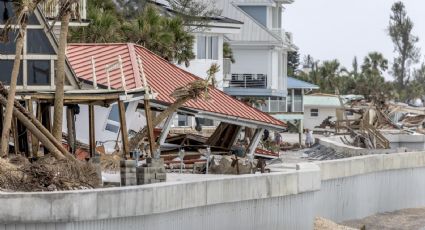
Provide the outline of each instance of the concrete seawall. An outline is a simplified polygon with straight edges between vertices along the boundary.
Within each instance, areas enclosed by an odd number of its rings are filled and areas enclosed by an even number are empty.
[[[0,229],[181,229],[312,229],[314,216],[322,216],[337,221],[364,217],[378,212],[391,211],[405,208],[425,206],[425,152],[408,153],[373,155],[314,163],[297,164],[297,170],[289,170],[277,173],[228,177],[219,179],[202,179],[183,182],[170,182],[151,185],[95,190],[43,193],[0,193]]]

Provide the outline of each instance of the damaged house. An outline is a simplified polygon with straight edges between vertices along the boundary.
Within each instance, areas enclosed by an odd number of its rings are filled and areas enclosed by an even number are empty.
[[[68,48],[67,55],[73,69],[80,80],[85,83],[86,87],[96,87],[106,89],[124,90],[128,92],[143,88],[143,74],[146,78],[147,83],[155,96],[149,101],[153,112],[161,112],[176,101],[171,95],[176,88],[184,86],[199,79],[198,77],[170,63],[141,46],[133,44],[71,44]],[[159,128],[163,131],[155,135],[159,138],[159,142],[163,147],[173,119],[177,114],[190,116],[201,119],[210,119],[221,123],[209,139],[203,142],[209,145],[229,149],[236,141],[238,134],[246,127],[257,130],[248,148],[248,153],[253,154],[264,130],[282,131],[286,124],[234,98],[215,88],[211,88],[208,93],[208,99],[203,98],[188,101],[173,114]],[[120,130],[116,105],[105,108],[96,108],[95,117],[96,136],[98,137],[98,144],[105,147],[106,152],[113,152],[115,147],[120,144]],[[131,135],[138,131],[146,125],[146,121],[143,100],[135,99],[125,102],[127,126],[127,132]],[[87,122],[87,108],[83,106],[80,110],[80,114],[75,117],[79,127],[76,131],[77,139],[83,142],[88,142]],[[115,68],[110,68],[116,64]]]

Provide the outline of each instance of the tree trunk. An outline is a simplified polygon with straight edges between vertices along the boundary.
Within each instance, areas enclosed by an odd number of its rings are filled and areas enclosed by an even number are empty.
[[[8,153],[8,149],[10,133],[11,124],[15,98],[17,81],[20,70],[22,52],[24,43],[24,38],[26,29],[26,25],[21,25],[23,33],[18,38],[16,42],[16,49],[13,70],[12,68],[12,73],[10,83],[10,89],[8,94],[6,107],[3,127],[1,139],[1,156],[6,157]]]
[[[12,110],[13,114],[31,133],[37,137],[40,141],[52,154],[56,159],[65,159],[65,157],[61,152],[41,131],[30,121],[25,114],[20,111],[14,106],[12,106]],[[0,103],[4,105],[9,105],[9,103],[3,95],[0,95]]]
[[[20,103],[15,100],[14,103],[14,108],[16,108],[20,113],[24,114],[29,121],[32,122],[35,127],[46,137],[54,144],[57,149],[59,149],[62,154],[63,155],[70,160],[75,160],[75,159],[65,148],[62,144],[61,142],[57,141],[46,127],[31,113],[26,110]],[[5,98],[8,97],[8,91],[0,81],[0,103],[3,103],[1,98]],[[61,158],[63,157],[58,157]]]
[[[156,117],[154,119],[152,125],[154,129],[157,125],[158,125],[165,119],[175,112],[185,103],[192,98],[183,98],[178,100],[174,103],[170,105],[167,109],[162,112]],[[147,134],[147,128],[145,127],[140,131],[131,139],[130,144],[130,150],[133,150],[139,147],[139,146],[143,140],[143,139]]]
[[[56,73],[55,82],[56,89],[54,105],[54,117],[52,133],[55,138],[59,141],[63,140],[62,139],[62,125],[63,121],[64,93],[65,71],[66,62],[66,58],[67,38],[69,22],[71,15],[70,13],[67,13],[61,17],[61,27],[59,40],[58,57],[56,69]]]

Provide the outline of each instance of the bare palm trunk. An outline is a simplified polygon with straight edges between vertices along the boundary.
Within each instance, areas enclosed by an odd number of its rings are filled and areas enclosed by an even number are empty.
[[[65,69],[66,62],[66,58],[67,38],[68,33],[69,21],[72,13],[65,13],[61,18],[61,27],[59,41],[58,56],[56,72],[55,83],[56,89],[54,105],[54,117],[52,133],[55,138],[59,141],[63,140],[62,139],[62,128],[63,118],[64,96]]]
[[[26,29],[26,25],[20,25],[22,26],[21,30],[24,31],[18,38],[16,42],[16,48],[14,64],[11,77],[9,94],[8,94],[6,107],[3,127],[1,141],[1,156],[6,157],[8,153],[8,147],[12,117],[13,113],[14,103],[16,92],[17,81],[20,70],[21,59],[24,42],[24,38]]]
[[[50,141],[48,137],[44,135],[42,131],[33,123],[32,123],[30,119],[28,119],[26,115],[17,109],[16,107],[12,106],[12,110],[13,114],[30,132],[39,139],[41,143],[45,146],[54,157],[59,160],[62,160],[66,159],[65,157],[52,141]],[[5,97],[1,95],[0,96],[0,103],[4,105],[5,104],[9,105],[9,102],[7,102]],[[56,139],[53,140],[56,141]]]
[[[157,126],[165,119],[175,112],[185,103],[192,98],[181,98],[183,99],[179,99],[174,103],[168,107],[156,117],[154,118],[152,127],[153,125],[154,129]],[[132,150],[136,149],[140,145],[144,138],[147,134],[147,128],[145,127],[134,136],[130,141],[130,149]]]

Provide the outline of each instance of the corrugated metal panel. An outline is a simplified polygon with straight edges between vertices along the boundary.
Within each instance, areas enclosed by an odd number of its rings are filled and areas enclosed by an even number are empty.
[[[96,62],[96,74],[98,84],[107,85],[107,80],[105,66],[114,63],[120,54],[123,60],[123,67],[128,90],[142,85],[139,74],[139,70],[136,59],[137,54],[141,57],[144,65],[144,69],[149,86],[160,95],[156,99],[166,103],[172,103],[176,100],[170,96],[174,90],[200,78],[183,70],[161,58],[143,47],[131,44],[76,44],[68,46],[68,58],[74,70],[79,78],[91,81],[93,80],[92,72],[91,57],[94,57]],[[270,124],[280,126],[284,126],[285,124],[269,115],[243,103],[217,89],[211,89],[209,92],[209,100],[204,99],[192,100],[185,104],[186,107],[213,113],[261,122],[265,125]],[[111,84],[112,88],[122,88],[120,70],[110,71]]]

